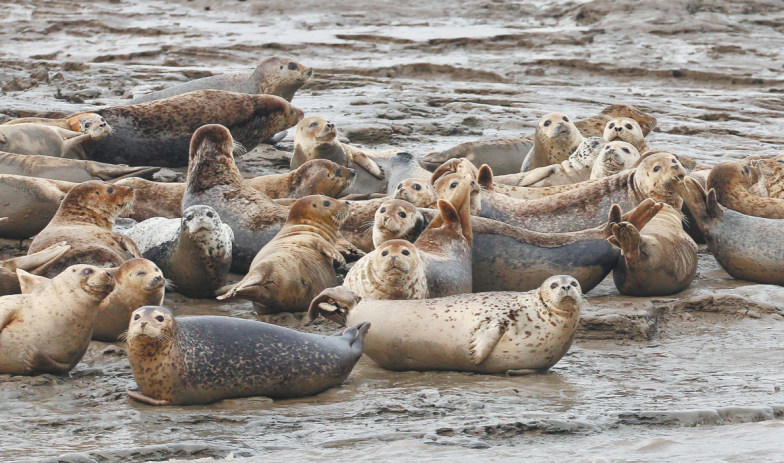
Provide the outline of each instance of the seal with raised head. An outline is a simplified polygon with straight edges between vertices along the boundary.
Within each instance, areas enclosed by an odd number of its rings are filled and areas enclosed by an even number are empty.
[[[391,199],[382,203],[375,213],[374,222],[372,233],[373,241],[373,245],[376,249],[381,244],[392,239],[400,239],[409,241],[413,243],[425,229],[429,221],[425,221],[424,217],[417,207],[406,201],[395,199]]]
[[[423,179],[412,178],[404,180],[398,184],[391,197],[408,202],[418,207],[429,208],[434,208],[438,198],[437,194],[434,187],[428,181]]]
[[[583,141],[583,136],[568,116],[561,113],[550,113],[540,119],[534,137],[534,145],[523,162],[520,172],[526,172],[537,168],[560,163],[567,160]]]
[[[612,226],[613,236],[607,240],[623,252],[613,272],[613,277],[616,287],[621,294],[648,297],[672,295],[687,289],[696,276],[697,268],[697,245],[682,227],[683,213],[664,203],[662,208],[651,221],[640,230],[626,221]]]
[[[425,266],[416,247],[409,241],[398,239],[393,239],[382,243],[373,251],[356,262],[346,276],[343,285],[361,297],[367,299],[383,299],[398,300],[423,299],[428,297],[427,277],[425,271]]]
[[[633,167],[640,158],[640,152],[632,145],[625,142],[616,140],[608,143],[603,147],[598,157],[595,161],[590,176],[591,179],[597,179],[611,176]]]
[[[365,353],[383,368],[396,371],[452,370],[492,374],[523,374],[546,370],[556,364],[568,351],[575,337],[581,312],[586,306],[578,281],[570,276],[559,275],[548,278],[538,289],[523,293],[502,292],[467,294],[441,298],[404,301],[366,301],[344,288],[331,288],[315,298],[308,313],[312,320],[321,315],[344,325],[359,322],[367,322],[383,328],[369,332],[365,342]]]
[[[60,242],[65,242],[72,247],[63,257],[46,272],[46,277],[52,277],[69,266],[80,263],[86,263],[100,267],[115,267],[129,259],[142,257],[134,242],[126,236],[113,232],[114,221],[128,208],[132,205],[134,194],[131,188],[114,185],[99,181],[89,181],[73,187],[68,193],[51,221],[35,238],[30,246],[28,254],[32,254]]]
[[[298,89],[303,86],[312,75],[312,68],[304,66],[296,61],[286,57],[272,56],[261,61],[252,73],[246,73],[224,74],[206,77],[175,85],[164,89],[135,97],[130,104],[138,104],[157,100],[198,90],[211,89],[247,94],[265,94],[278,96],[290,102]]]
[[[269,95],[252,95],[214,90],[200,90],[142,104],[107,107],[95,111],[107,120],[113,128],[113,133],[85,150],[91,159],[118,164],[178,167],[188,165],[189,143],[194,132],[205,124],[222,124],[230,130],[233,138],[249,151],[271,136],[296,124],[303,116],[303,112],[280,97]]]
[[[54,216],[66,195],[77,183],[14,175],[1,174],[0,179],[0,216],[8,219],[0,229],[0,237],[12,239],[27,239],[37,234],[44,229]]]
[[[0,151],[16,154],[61,157],[66,157],[72,149],[79,147],[82,142],[91,139],[90,135],[49,125],[32,123],[9,125],[0,125]]]
[[[127,391],[128,395],[134,399],[150,405],[193,405],[208,404],[224,399],[255,396],[264,396],[276,399],[310,396],[340,384],[348,377],[362,353],[364,339],[371,324],[363,323],[332,336],[304,333],[258,321],[218,316],[201,316],[176,318],[165,308],[148,306],[136,310],[132,316],[127,335],[128,357],[139,392]]]
[[[346,263],[335,245],[337,233],[349,213],[349,207],[346,202],[319,195],[301,198],[292,206],[285,224],[276,237],[264,246],[255,257],[246,276],[238,283],[218,290],[219,300],[236,297],[247,299],[261,305],[260,311],[267,313],[306,311],[310,301],[324,289],[338,284],[335,267]]]
[[[757,162],[756,166],[759,170],[761,174],[761,179],[763,182],[770,198],[784,199],[784,154]]]
[[[300,198],[311,195],[324,195],[334,198],[338,198],[344,190],[352,184],[356,177],[356,171],[326,159],[315,159],[306,162],[291,172],[283,174],[273,174],[260,176],[245,180],[247,184],[260,191],[272,199],[289,198]]]
[[[129,177],[150,177],[160,169],[160,167],[130,167],[76,159],[61,158],[48,156],[19,154],[0,152],[0,174],[8,174],[59,180],[79,183],[95,179],[107,181],[116,181]]]
[[[606,126],[602,137],[608,142],[612,142],[616,140],[626,142],[634,146],[641,155],[650,150],[645,140],[641,126],[634,119],[625,117],[619,117],[609,121]]]
[[[584,139],[575,151],[570,155],[568,160],[561,163],[538,168],[525,172],[496,176],[495,180],[500,184],[523,187],[546,187],[580,183],[589,180],[592,168],[606,142],[605,140],[599,137],[589,137]]]
[[[22,293],[19,279],[16,270],[20,269],[32,275],[39,275],[45,272],[48,268],[59,260],[71,247],[63,243],[59,243],[31,255],[18,257],[11,259],[0,261],[0,296]]]
[[[83,357],[89,345],[95,319],[102,301],[114,289],[114,278],[109,271],[88,265],[73,265],[50,281],[38,283],[29,294],[10,295],[0,298],[0,374],[33,375],[48,373],[55,374],[64,374],[73,369]],[[23,279],[26,272],[17,270]]]
[[[746,215],[775,219],[784,219],[784,199],[766,198],[753,195],[748,190],[758,183],[760,173],[756,167],[743,165],[734,161],[724,161],[713,167],[707,179],[707,189],[715,190],[717,201],[723,206]]]
[[[215,291],[226,284],[232,260],[233,233],[230,227],[222,222],[218,213],[210,206],[200,205],[187,208],[180,219],[153,218],[143,221],[125,232],[137,245],[143,257],[154,262],[171,282],[171,290],[192,298],[202,298],[212,296]]]
[[[233,139],[228,129],[220,125],[214,124],[201,127],[192,136],[190,155],[185,192],[182,201],[182,210],[195,205],[208,205],[218,213],[222,221],[230,226],[234,234],[234,244],[232,248],[232,268],[234,272],[245,273],[261,248],[276,236],[286,221],[289,214],[289,208],[275,203],[268,197],[246,183],[235,164],[233,156]]]

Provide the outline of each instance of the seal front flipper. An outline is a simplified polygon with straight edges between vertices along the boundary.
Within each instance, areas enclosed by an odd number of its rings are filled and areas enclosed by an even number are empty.
[[[166,406],[171,405],[170,401],[154,399],[143,394],[134,391],[126,390],[126,394],[133,399],[139,402],[153,406]]]
[[[345,321],[347,313],[361,301],[361,297],[344,286],[337,286],[339,287],[327,288],[314,298],[309,307],[308,314],[310,320],[315,320],[320,315],[330,320],[345,326]]]
[[[506,323],[497,319],[491,320],[483,319],[471,337],[469,348],[469,357],[472,364],[477,365],[483,362],[490,354],[506,332],[508,328],[508,320]]]
[[[15,308],[5,307],[0,309],[0,332],[12,321],[13,321],[17,313],[17,309]]]
[[[268,261],[264,261],[255,266],[240,282],[232,286],[223,287],[216,291],[218,301],[235,297],[248,298],[254,299],[259,297],[263,287],[276,284],[270,279],[273,271],[273,263]]]
[[[58,362],[39,350],[36,346],[32,345],[26,348],[23,354],[26,369],[31,373],[48,373],[60,375],[68,373],[75,365]]]

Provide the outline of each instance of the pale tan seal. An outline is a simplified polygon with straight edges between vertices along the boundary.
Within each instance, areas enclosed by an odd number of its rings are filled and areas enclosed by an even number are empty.
[[[156,217],[161,217],[171,219],[181,217],[182,201],[186,188],[186,183],[165,183],[152,181],[135,177],[118,180],[115,185],[133,188],[135,195],[134,206],[123,215],[139,222]]]
[[[440,199],[445,199],[452,202],[456,192],[460,189],[463,183],[468,184],[468,197],[470,202],[469,211],[471,215],[475,216],[479,215],[481,208],[481,201],[480,186],[472,175],[459,173],[445,175],[437,180],[434,186]]]
[[[428,294],[427,277],[425,271],[425,266],[416,247],[409,241],[398,239],[393,239],[382,243],[373,251],[356,262],[346,276],[343,285],[361,297],[370,300],[381,299],[402,300],[427,298]]]
[[[770,198],[784,199],[784,155],[780,155],[775,157],[757,162],[756,167],[760,170],[761,178],[765,185],[767,191]]]
[[[46,272],[46,277],[52,277],[71,265],[79,263],[87,263],[100,267],[115,267],[129,259],[143,257],[131,239],[113,231],[114,222],[127,208],[132,207],[134,195],[132,188],[114,185],[99,181],[89,181],[73,187],[68,193],[51,221],[35,238],[30,246],[28,254],[32,254],[60,242],[65,242],[72,247],[61,259]]]
[[[520,172],[526,172],[538,168],[560,163],[567,160],[577,149],[583,140],[583,136],[568,116],[561,113],[550,113],[539,120],[534,138],[534,145],[523,162]]]
[[[17,154],[50,156],[57,157],[65,157],[73,150],[87,140],[91,139],[90,135],[53,126],[34,123],[23,123],[25,124],[4,125],[0,126],[0,151]]]
[[[58,261],[71,247],[63,243],[58,243],[31,255],[0,261],[0,296],[21,293],[20,281],[17,273],[17,269],[23,270],[33,275],[39,275],[46,271],[49,267]]]
[[[33,117],[15,119],[2,124],[5,125],[13,125],[29,123],[48,125],[71,131],[89,135],[89,139],[86,139],[76,146],[72,147],[65,157],[76,159],[85,159],[86,155],[85,148],[89,149],[94,143],[103,139],[112,133],[112,127],[107,123],[103,117],[98,114],[92,113],[82,113],[72,116],[59,119],[53,119]],[[102,178],[104,181],[109,179]]]
[[[319,314],[345,325],[367,320],[375,327],[383,327],[371,331],[366,338],[365,353],[383,368],[398,371],[454,370],[493,374],[503,373],[520,374],[545,370],[556,364],[568,351],[574,339],[582,310],[586,305],[577,279],[564,275],[557,275],[547,279],[538,289],[524,293],[501,292],[466,294],[443,298],[406,301],[366,301],[344,288],[331,288],[315,298],[308,313],[312,320]]]
[[[159,171],[160,167],[135,167],[121,166],[77,159],[71,159],[37,155],[19,154],[0,152],[0,174],[9,174],[52,179],[79,183],[95,179],[110,181],[117,181],[123,178],[132,177],[148,177]]]
[[[277,235],[259,251],[251,264],[249,272],[239,283],[225,287],[217,291],[219,300],[238,297],[250,300],[263,306],[261,310],[266,313],[307,310],[310,301],[323,290],[338,283],[334,267],[346,262],[335,245],[338,230],[350,212],[346,202],[319,195],[299,199],[292,207],[285,225]]]
[[[427,180],[412,178],[400,182],[393,194],[393,198],[408,202],[418,207],[429,208],[434,208],[438,198],[437,194],[434,187]]]
[[[608,143],[603,147],[598,158],[595,160],[590,177],[592,179],[597,179],[611,176],[633,167],[640,157],[639,151],[632,144],[616,140]]]
[[[372,234],[374,247],[378,248],[379,245],[391,239],[401,239],[414,242],[424,230],[427,224],[422,214],[417,207],[405,201],[396,199],[391,199],[381,203],[376,212],[374,217]]]
[[[114,289],[114,278],[107,270],[88,265],[73,265],[50,281],[37,284],[30,294],[13,295],[0,298],[0,374],[33,375],[46,373],[64,374],[71,370],[83,357],[89,345],[95,319],[102,300]]]
[[[622,222],[612,226],[613,236],[607,240],[623,252],[613,272],[613,279],[619,292],[626,295],[651,297],[672,295],[687,289],[696,276],[697,268],[697,245],[685,231],[682,224],[683,214],[665,203],[662,208],[651,221],[640,230],[628,222]]]
[[[607,124],[602,137],[609,142],[617,140],[626,142],[632,145],[642,154],[649,150],[649,148],[645,140],[641,126],[632,118],[621,117],[610,120]]]
[[[15,175],[1,174],[0,179],[0,216],[7,218],[7,220],[0,229],[0,237],[12,239],[28,239],[40,232],[44,229],[54,216],[66,195],[76,183]]]
[[[731,161],[726,161],[718,164],[711,170],[707,180],[707,190],[714,189],[719,204],[746,215],[774,219],[784,219],[784,199],[770,198],[765,198],[753,195],[747,191],[759,181],[759,170],[755,167],[745,166],[737,162]]]
[[[338,198],[342,192],[352,184],[356,177],[356,171],[326,159],[315,159],[308,161],[289,173],[265,175],[246,180],[246,183],[273,199],[288,198],[300,198],[311,195],[324,195],[334,198]]]

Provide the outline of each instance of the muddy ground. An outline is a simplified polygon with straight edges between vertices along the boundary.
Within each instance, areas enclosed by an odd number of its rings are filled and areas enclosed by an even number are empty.
[[[753,154],[777,154],[783,140],[784,4],[778,1],[685,1],[623,2],[604,0],[415,2],[410,0],[361,2],[269,1],[185,1],[99,0],[87,3],[37,0],[3,2],[0,11],[0,118],[71,113],[123,100],[185,80],[226,72],[250,71],[264,56],[287,55],[315,69],[315,75],[292,101],[307,114],[329,117],[354,144],[377,148],[402,148],[419,155],[480,138],[513,137],[531,133],[539,117],[554,110],[582,119],[613,103],[632,104],[657,117],[660,125],[648,138],[648,144],[712,163]],[[209,406],[156,408],[134,403],[123,395],[134,383],[122,344],[95,343],[70,377],[0,377],[0,459],[7,461],[126,462],[204,459],[295,462],[316,460],[437,461],[683,461],[762,461],[779,459],[784,426],[782,330],[784,289],[731,280],[703,248],[699,275],[690,289],[674,297],[654,299],[619,297],[610,278],[591,292],[578,340],[568,355],[547,374],[515,378],[457,373],[391,373],[363,357],[346,384],[312,398],[271,402],[263,398],[226,401]],[[171,293],[164,303],[178,315],[210,314],[259,319],[309,331],[332,332],[338,328],[329,322],[307,323],[300,314],[257,316],[249,302],[194,301]],[[292,134],[275,149],[262,146],[239,163],[247,174],[275,171],[286,162]],[[6,253],[24,252],[24,243],[5,243]]]

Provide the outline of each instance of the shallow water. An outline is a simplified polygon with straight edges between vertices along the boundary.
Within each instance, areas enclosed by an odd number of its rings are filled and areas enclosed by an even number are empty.
[[[777,1],[674,1],[625,4],[610,0],[489,2],[346,1],[339,4],[305,1],[236,2],[111,0],[86,3],[37,0],[1,3],[0,36],[6,45],[0,49],[0,112],[13,116],[75,112],[210,73],[249,71],[262,57],[285,54],[315,68],[315,75],[293,100],[307,114],[328,116],[356,144],[381,148],[399,147],[420,155],[474,139],[528,135],[542,115],[556,110],[583,119],[614,103],[632,104],[658,117],[658,128],[647,138],[650,145],[711,162],[754,154],[776,154],[782,141],[784,4]],[[700,277],[686,294],[664,301],[617,297],[611,279],[589,293],[593,306],[571,352],[547,374],[513,378],[456,373],[391,373],[363,357],[346,384],[311,398],[273,402],[263,398],[225,401],[211,406],[155,408],[129,401],[123,390],[136,386],[122,348],[96,342],[69,378],[42,377],[23,379],[0,376],[0,458],[4,461],[152,461],[228,457],[240,461],[309,461],[317,459],[404,461],[513,461],[779,461],[784,409],[781,330],[784,290],[729,280],[709,254],[700,255]],[[257,317],[248,302],[193,301],[171,294],[165,303],[179,315],[222,315],[262,319],[308,331],[331,332],[339,328],[331,323],[305,324],[299,316]],[[716,301],[701,309],[677,306],[720,287],[745,298],[737,302]],[[57,87],[64,93],[93,88],[103,91],[98,100],[75,104],[54,98]],[[291,132],[282,148],[291,149]]]

